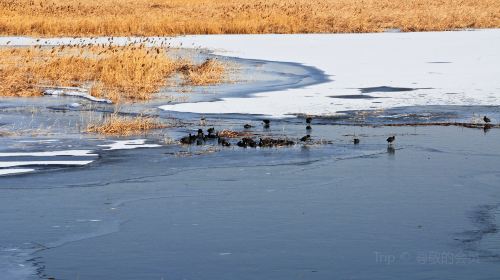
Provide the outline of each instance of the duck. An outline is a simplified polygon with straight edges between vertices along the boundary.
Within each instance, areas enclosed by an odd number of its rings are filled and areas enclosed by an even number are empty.
[[[181,138],[180,140],[181,144],[187,144],[189,145],[194,143],[194,142],[197,138],[197,136],[195,136],[190,133],[189,135]]]
[[[197,138],[202,139],[206,138],[205,137],[205,136],[202,129],[198,129],[197,134]]]
[[[215,128],[212,127],[212,128],[207,129],[208,134],[207,134],[206,138],[210,139],[214,139],[218,138],[218,133],[215,133]]]
[[[224,138],[218,138],[218,144],[224,146],[224,147],[228,147],[232,145]]]
[[[303,142],[304,142],[308,141],[311,137],[309,134],[305,136],[304,136],[299,140]]]
[[[356,145],[360,143],[360,139],[358,138],[354,138],[353,141],[354,144]]]
[[[245,124],[244,127],[246,129],[252,128],[252,125],[248,124]]]
[[[386,141],[390,144],[392,144],[395,140],[395,136],[391,136],[389,137],[388,137]]]
[[[237,146],[245,148],[250,147],[254,148],[257,147],[257,144],[253,139],[249,138],[242,138],[237,144]]]
[[[311,124],[312,120],[312,117],[308,117],[307,116],[306,121],[307,124]]]
[[[491,122],[490,117],[489,119],[486,115],[485,117],[484,115],[483,120],[485,123],[490,123]]]
[[[263,120],[264,128],[269,128],[270,126],[270,120],[269,119],[265,119]]]
[[[307,125],[306,128],[307,131],[312,130],[312,129],[311,125]]]

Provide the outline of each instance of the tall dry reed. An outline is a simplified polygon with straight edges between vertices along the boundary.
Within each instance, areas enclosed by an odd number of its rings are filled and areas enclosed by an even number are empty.
[[[465,28],[487,28],[500,27],[500,6],[498,0],[327,0],[320,1],[302,0],[228,0],[224,1],[202,0],[0,0],[0,34],[8,35],[35,35],[50,36],[73,35],[85,36],[100,35],[149,35],[263,33],[357,32],[378,32],[390,28],[399,28],[405,31],[449,30]]]

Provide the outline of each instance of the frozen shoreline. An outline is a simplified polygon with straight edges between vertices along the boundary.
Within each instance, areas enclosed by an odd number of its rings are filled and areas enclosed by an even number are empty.
[[[500,66],[500,55],[496,48],[500,45],[500,29],[470,31],[407,33],[282,35],[263,35],[259,36],[245,35],[191,36],[174,38],[170,41],[172,45],[192,46],[210,49],[219,55],[227,55],[250,59],[259,59],[275,61],[291,61],[318,68],[331,76],[332,81],[304,88],[284,90],[256,94],[251,98],[228,98],[215,102],[187,103],[161,106],[163,110],[209,114],[237,113],[244,114],[259,114],[277,117],[284,117],[295,114],[334,115],[341,111],[356,110],[373,110],[407,106],[446,105],[500,105]]]
[[[500,29],[487,29],[483,30],[439,32],[398,33],[343,34],[202,35],[171,37],[151,37],[146,43],[150,45],[159,45],[163,43],[173,48],[205,49],[217,55],[249,59],[297,63],[324,71],[332,80],[302,88],[281,89],[274,91],[253,94],[249,97],[227,97],[214,101],[171,104],[160,106],[162,110],[184,113],[215,114],[244,114],[265,115],[277,118],[300,114],[331,116],[343,111],[362,110],[380,110],[398,107],[440,105],[446,106],[489,105],[500,105],[500,66],[500,53],[496,50],[500,43]],[[51,38],[38,40],[28,37],[0,37],[0,46],[13,45],[45,45],[107,43],[121,45],[146,39],[133,37],[63,38]]]

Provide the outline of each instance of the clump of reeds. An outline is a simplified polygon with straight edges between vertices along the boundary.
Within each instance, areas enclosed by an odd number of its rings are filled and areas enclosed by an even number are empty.
[[[226,72],[225,65],[219,61],[215,59],[208,59],[200,65],[195,66],[190,68],[185,71],[186,81],[188,85],[202,86],[205,85],[211,85],[219,83],[223,78]]]
[[[168,126],[156,118],[141,116],[130,117],[126,116],[120,116],[116,114],[112,114],[103,121],[101,122],[90,123],[87,127],[86,132],[92,133],[96,133],[105,135],[126,136],[144,134],[151,130],[164,128]]]
[[[221,137],[228,138],[232,138],[247,137],[252,136],[252,134],[247,132],[240,132],[226,129],[221,131],[217,134]]]
[[[109,99],[116,103],[122,101],[140,101],[149,99],[163,87],[169,85],[169,80],[175,73],[182,73],[187,85],[199,85],[214,84],[223,82],[225,75],[224,65],[218,61],[208,60],[200,65],[196,65],[185,59],[174,59],[168,56],[168,49],[157,47],[147,47],[143,44],[124,46],[100,45],[73,46],[16,48],[6,48],[0,49],[0,96],[34,96],[41,95],[43,87],[54,87],[73,86],[87,88],[92,96]]]

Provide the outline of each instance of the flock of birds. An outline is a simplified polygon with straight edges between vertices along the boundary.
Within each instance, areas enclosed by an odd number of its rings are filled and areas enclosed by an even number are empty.
[[[200,127],[195,135],[190,133],[188,135],[180,139],[181,144],[191,145],[195,144],[198,145],[202,145],[209,141],[217,141],[218,144],[225,147],[231,146],[231,143],[224,137],[220,136],[218,132],[216,132],[214,127],[209,127],[206,134]],[[243,137],[236,145],[243,148],[252,147],[252,148],[259,147],[290,146],[295,144],[296,142],[286,139],[260,138],[256,141],[248,137]],[[312,117],[308,117],[305,119],[306,125],[306,130],[308,134],[300,138],[300,142],[307,142],[311,140],[311,136],[310,132],[312,129]],[[263,128],[269,129],[272,121],[268,119],[263,119],[262,122]],[[395,141],[396,137],[394,136],[389,136],[386,141],[391,145]],[[360,138],[353,138],[353,143],[356,145],[360,143]],[[248,123],[243,126],[244,129],[249,129],[254,127]],[[206,123],[206,119],[201,117],[200,124],[205,125]]]
[[[207,134],[200,128],[195,135],[190,134],[180,139],[181,144],[185,144],[190,145],[194,144],[198,145],[202,145],[208,141],[213,140],[213,141],[217,140],[217,144],[227,147],[231,146],[231,144],[226,138],[219,136],[219,133],[215,131],[215,127],[207,128]],[[290,146],[295,144],[295,142],[290,140],[284,139],[260,138],[258,142],[250,138],[244,136],[236,145],[243,148],[252,147],[252,148],[259,147]],[[306,130],[308,134],[300,138],[300,142],[307,142],[311,140],[310,132],[312,129],[312,117],[308,117],[305,119],[306,125]],[[392,146],[396,139],[395,134],[385,139],[389,146]],[[263,119],[262,122],[263,128],[268,129],[270,128],[271,122],[269,119]],[[354,145],[360,144],[360,138],[354,137],[352,141]],[[487,126],[491,121],[487,116],[483,116],[483,120]],[[243,126],[245,130],[254,127],[248,123]],[[200,124],[205,125],[206,123],[205,118],[201,118]]]

